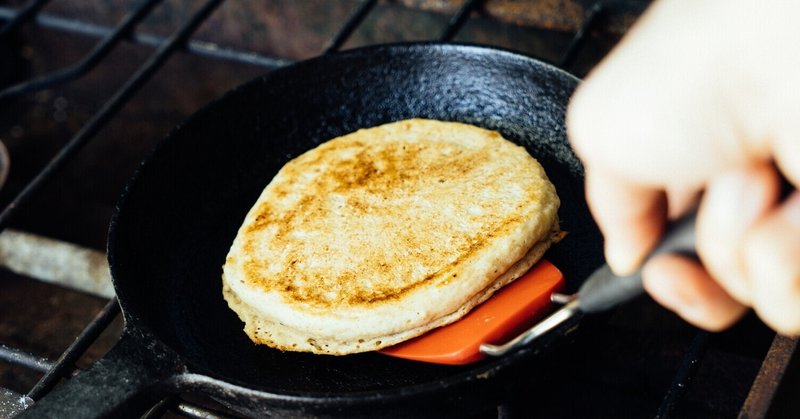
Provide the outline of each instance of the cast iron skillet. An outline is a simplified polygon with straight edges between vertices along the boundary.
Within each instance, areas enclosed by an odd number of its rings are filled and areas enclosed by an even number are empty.
[[[564,111],[577,80],[569,74],[530,58],[497,49],[463,45],[405,44],[376,46],[321,57],[269,73],[238,88],[195,114],[168,136],[144,162],[124,192],[110,227],[108,251],[114,282],[126,323],[123,338],[105,358],[39,402],[27,413],[71,417],[132,412],[130,402],[149,398],[156,392],[202,392],[249,414],[299,414],[393,416],[469,412],[501,395],[518,376],[509,371],[543,358],[553,343],[563,340],[563,332],[508,356],[462,367],[440,366],[400,360],[373,353],[336,357],[282,352],[252,344],[242,331],[243,326],[221,297],[221,265],[244,216],[267,183],[288,160],[328,139],[362,128],[413,117],[460,121],[500,131],[505,137],[526,147],[544,166],[563,201],[559,216],[568,236],[545,256],[562,269],[572,290],[602,261],[599,235],[585,205],[581,167],[565,140]]]

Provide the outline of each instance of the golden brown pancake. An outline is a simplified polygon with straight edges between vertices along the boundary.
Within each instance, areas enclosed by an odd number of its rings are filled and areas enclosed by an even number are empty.
[[[223,267],[223,291],[226,301],[245,323],[245,331],[254,342],[285,350],[332,354],[345,354],[379,349],[415,337],[433,328],[455,321],[498,289],[523,274],[559,235],[557,216],[559,200],[542,167],[524,149],[502,138],[499,133],[460,123],[413,119],[361,130],[330,140],[287,163],[267,186],[244,220]]]

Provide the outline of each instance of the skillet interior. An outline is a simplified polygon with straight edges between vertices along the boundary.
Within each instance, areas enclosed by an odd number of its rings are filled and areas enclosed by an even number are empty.
[[[273,72],[239,88],[194,115],[162,142],[144,163],[126,189],[110,229],[108,252],[116,288],[128,325],[149,330],[189,362],[190,369],[270,393],[310,396],[394,391],[415,386],[442,386],[512,364],[521,354],[464,367],[445,367],[399,360],[373,353],[336,357],[281,352],[252,344],[242,331],[242,324],[221,297],[221,266],[243,217],[279,168],[291,158],[326,140],[360,128],[413,117],[460,121],[498,130],[507,138],[523,145],[542,163],[562,198],[561,221],[569,235],[546,255],[565,272],[570,290],[601,262],[600,239],[584,202],[581,166],[567,145],[563,123],[565,105],[578,80],[567,74],[528,58],[507,52],[471,46],[416,44],[372,47],[319,58]]]

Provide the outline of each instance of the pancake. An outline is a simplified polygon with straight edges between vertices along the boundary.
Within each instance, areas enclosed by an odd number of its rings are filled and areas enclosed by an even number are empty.
[[[223,265],[223,296],[244,323],[244,330],[253,342],[284,350],[340,355],[384,348],[457,320],[501,287],[525,273],[560,236],[557,217],[559,200],[541,165],[523,148],[503,139],[499,133],[460,123],[412,119],[365,129],[330,140],[288,162],[269,183],[246,216]]]

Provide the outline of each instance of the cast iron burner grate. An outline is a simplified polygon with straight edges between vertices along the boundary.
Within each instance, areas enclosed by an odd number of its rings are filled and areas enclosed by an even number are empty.
[[[475,417],[628,417],[753,417],[776,416],[787,409],[798,412],[797,405],[787,394],[798,388],[797,340],[773,336],[752,316],[727,333],[711,335],[690,328],[643,298],[605,317],[585,320],[586,327],[550,364],[522,374],[535,376],[520,379],[519,393],[509,395],[507,402],[477,413]],[[142,45],[155,51],[119,88],[95,93],[106,101],[57,149],[50,160],[25,183],[0,212],[0,231],[5,230],[31,206],[40,205],[35,197],[92,141],[171,59],[178,51],[201,58],[203,63],[234,62],[269,70],[290,64],[295,60],[251,51],[222,48],[193,38],[195,32],[224,1],[210,0],[194,11],[170,37],[137,32],[136,27],[161,5],[162,0],[140,0],[116,26],[105,26],[45,13],[48,0],[32,0],[18,7],[0,6],[0,46],[10,44],[20,30],[48,30],[100,39],[99,43],[75,65],[15,83],[0,90],[0,109],[7,113],[12,100],[78,80],[108,60],[124,44]],[[119,315],[117,300],[112,297],[55,362],[10,346],[0,345],[0,359],[9,364],[45,374],[24,396],[27,404],[42,399],[62,380],[67,380],[79,371],[77,362]],[[592,35],[608,23],[607,16],[622,9],[636,16],[643,10],[643,2],[597,2],[586,7],[584,16],[559,56],[546,60],[581,75],[597,61],[580,63],[581,56],[603,56],[590,46]],[[198,418],[233,417],[237,415],[205,398],[189,395],[167,395],[143,417],[185,416]],[[323,54],[339,51],[377,8],[378,0],[363,0],[324,47]],[[442,42],[451,42],[474,15],[486,5],[481,0],[466,0],[458,6],[437,38]],[[0,389],[0,399],[24,397],[9,390]]]

